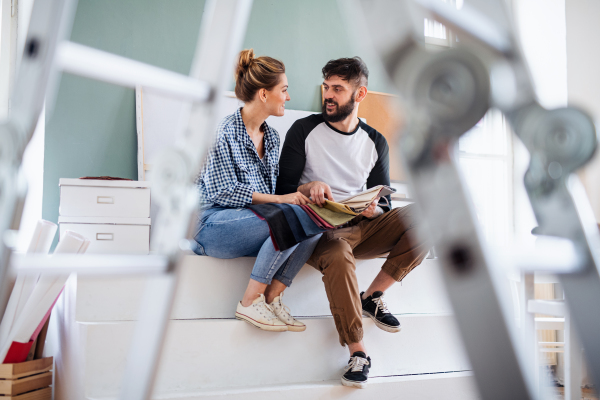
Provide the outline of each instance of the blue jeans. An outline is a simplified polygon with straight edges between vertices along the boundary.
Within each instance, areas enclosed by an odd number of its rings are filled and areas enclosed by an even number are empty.
[[[213,207],[202,212],[198,219],[198,227],[194,238],[197,244],[196,254],[226,259],[247,256],[257,256],[250,278],[262,283],[270,284],[273,278],[289,287],[294,278],[313,252],[322,234],[315,235],[291,248],[284,251],[276,251],[271,240],[267,222],[259,219],[250,209],[238,209]]]

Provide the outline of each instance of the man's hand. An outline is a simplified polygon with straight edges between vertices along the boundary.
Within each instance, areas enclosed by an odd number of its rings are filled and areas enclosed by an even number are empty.
[[[383,214],[383,210],[379,207],[378,206],[379,198],[376,198],[369,206],[368,208],[363,211],[360,215],[361,215],[367,218],[372,219],[377,217],[382,214]]]
[[[323,182],[319,181],[314,181],[300,186],[298,190],[302,192],[306,195],[310,197],[312,201],[321,207],[325,204],[325,198],[331,201],[335,201],[331,192],[330,186]]]

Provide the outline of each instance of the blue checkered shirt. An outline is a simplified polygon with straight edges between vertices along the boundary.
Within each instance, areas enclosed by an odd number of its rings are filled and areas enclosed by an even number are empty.
[[[218,126],[216,143],[211,149],[201,173],[195,180],[200,192],[202,207],[217,206],[237,208],[251,206],[253,192],[271,194],[275,193],[276,182],[279,171],[279,148],[280,140],[277,131],[264,123],[262,127],[264,132],[264,160],[260,159],[253,143],[246,130],[241,114],[239,108],[235,113],[224,118]]]

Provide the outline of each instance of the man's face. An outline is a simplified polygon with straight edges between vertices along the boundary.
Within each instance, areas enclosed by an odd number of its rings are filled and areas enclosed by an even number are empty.
[[[324,101],[322,107],[322,112],[323,116],[326,121],[335,123],[343,120],[353,113],[356,104],[355,102],[357,89],[352,84],[338,76],[333,76],[323,81],[323,95]]]

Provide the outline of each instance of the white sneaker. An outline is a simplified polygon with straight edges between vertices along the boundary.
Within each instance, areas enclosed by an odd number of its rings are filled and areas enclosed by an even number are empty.
[[[272,307],[266,303],[264,295],[260,294],[258,298],[254,300],[250,306],[244,307],[241,302],[238,303],[235,315],[237,319],[245,321],[263,330],[280,332],[289,330],[284,322],[281,322],[275,314]]]
[[[303,323],[295,319],[290,313],[289,308],[282,303],[283,292],[278,297],[276,297],[270,305],[274,309],[274,314],[278,317],[280,321],[286,324],[289,331],[300,332],[306,330],[306,325]]]

